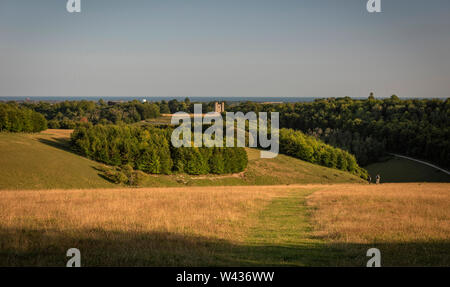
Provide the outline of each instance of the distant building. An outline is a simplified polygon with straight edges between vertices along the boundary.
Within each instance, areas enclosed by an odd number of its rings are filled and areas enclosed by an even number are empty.
[[[225,109],[224,102],[220,103],[216,102],[215,101],[214,110],[216,113],[220,113],[225,112]]]
[[[144,99],[143,98],[142,103],[146,103],[147,101],[148,100]]]

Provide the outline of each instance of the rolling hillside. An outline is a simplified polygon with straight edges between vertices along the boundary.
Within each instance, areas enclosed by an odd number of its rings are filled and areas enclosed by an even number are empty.
[[[374,181],[377,174],[380,174],[382,183],[420,182],[450,182],[450,175],[447,174],[439,170],[422,163],[416,162],[408,159],[390,156],[379,162],[371,164],[365,167]]]
[[[0,189],[41,189],[64,188],[89,188],[114,187],[114,185],[100,177],[95,169],[97,163],[77,155],[67,150],[65,150],[69,133],[64,130],[49,130],[38,134],[24,134],[0,133]]]
[[[0,247],[0,266],[65,266],[64,256],[67,248],[75,246],[83,252],[83,266],[365,266],[367,248],[377,247],[383,252],[382,266],[449,266],[449,255],[442,251],[449,249],[448,184],[420,183],[369,185],[353,175],[336,170],[326,168],[281,155],[274,159],[260,159],[258,150],[248,149],[249,163],[247,170],[239,174],[219,176],[149,175],[144,185],[154,188],[128,188],[110,183],[102,177],[98,168],[100,164],[70,152],[68,144],[69,130],[48,130],[39,134],[0,134]]]
[[[80,188],[84,189],[88,188],[119,187],[103,178],[98,168],[101,164],[85,158],[71,152],[68,143],[70,131],[66,130],[48,130],[38,134],[22,134],[0,133],[0,189],[35,189]],[[245,172],[238,174],[218,176],[211,175],[203,176],[191,176],[183,174],[167,175],[148,175],[142,186],[198,186],[221,185],[262,185],[285,184],[326,183],[352,183],[363,182],[357,177],[341,171],[304,162],[284,155],[280,155],[274,159],[260,159],[258,150],[247,149],[250,164]]]

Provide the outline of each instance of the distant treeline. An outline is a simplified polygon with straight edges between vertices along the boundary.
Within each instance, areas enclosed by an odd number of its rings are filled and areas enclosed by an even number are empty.
[[[22,103],[21,105],[43,114],[48,121],[49,128],[73,129],[80,122],[89,122],[95,124],[108,124],[133,123],[148,119],[159,117],[162,114],[169,114],[181,111],[193,113],[194,109],[194,104],[187,98],[183,101],[174,100],[157,102],[142,102],[135,100],[128,102],[121,102],[111,101],[107,102],[100,100],[97,102],[84,100],[78,101],[67,101],[55,103],[44,102],[34,103]],[[214,102],[203,104],[203,112],[210,112],[214,110]]]
[[[43,114],[48,121],[49,128],[73,129],[79,122],[89,122],[94,124],[127,123],[134,123],[146,119],[159,117],[160,113],[158,104],[152,103],[143,103],[136,100],[129,102],[111,102],[107,103],[101,100],[98,102],[84,100],[80,101],[67,101],[56,103],[41,102],[37,103],[24,103],[21,105]]]
[[[332,145],[345,149],[356,156],[359,164],[364,165],[375,161],[386,152],[395,152],[431,161],[447,167],[450,163],[450,100],[430,99],[414,99],[402,100],[395,96],[385,99],[375,99],[372,94],[367,100],[354,100],[350,98],[339,98],[319,99],[313,102],[299,103],[267,104],[247,102],[227,107],[228,111],[276,111],[280,112],[280,127],[300,130],[307,134],[314,135]]]
[[[174,148],[170,143],[171,129],[160,129],[152,127],[142,127],[126,125],[95,125],[88,124],[78,126],[72,134],[71,141],[75,150],[85,156],[104,163],[115,166],[130,165],[135,169],[154,174],[169,174],[173,172],[187,173],[196,175],[209,173],[220,174],[234,173],[243,171],[247,165],[247,155],[244,148],[208,148],[204,147],[200,148]]]
[[[305,161],[324,166],[350,172],[363,178],[367,178],[367,171],[359,167],[355,157],[348,152],[339,148],[336,148],[324,143],[312,136],[307,136],[300,131],[296,131],[291,129],[280,129],[280,152],[300,159]]]
[[[355,100],[348,97],[344,98],[338,98],[318,99],[313,102],[285,103],[275,104],[251,102],[229,102],[225,104],[226,111],[263,112],[280,111],[280,127],[299,130],[306,134],[314,136],[333,146],[341,148],[355,155],[359,165],[366,165],[376,161],[387,152],[395,152],[431,161],[445,167],[449,167],[450,161],[450,100],[430,99],[417,99],[401,100],[396,96],[386,99],[375,99],[372,94],[367,100]],[[143,103],[136,100],[131,102],[77,101],[69,101],[52,104],[43,102],[39,103],[25,103],[21,105],[43,114],[49,122],[48,127],[53,128],[74,128],[78,122],[89,122],[93,124],[105,124],[134,123],[145,119],[156,118],[161,114],[174,113],[180,111],[193,112],[193,103],[187,98],[183,101],[175,100]],[[214,102],[203,103],[203,112],[209,112],[213,110]]]
[[[39,132],[43,130],[47,129],[47,122],[43,115],[30,109],[23,107],[19,106],[14,103],[0,103],[0,131],[19,132]]]

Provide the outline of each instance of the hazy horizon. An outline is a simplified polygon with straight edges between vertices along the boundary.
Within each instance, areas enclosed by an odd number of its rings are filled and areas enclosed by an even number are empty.
[[[348,97],[365,98],[373,91],[378,99],[395,94],[401,98],[448,98],[450,93],[450,2],[443,0],[428,1],[410,0],[382,1],[382,13],[369,14],[366,10],[366,0],[334,1],[294,0],[276,1],[260,0],[234,1],[179,0],[153,1],[82,0],[82,13],[67,13],[65,0],[24,1],[16,0],[5,0],[0,3],[0,97],[125,97],[148,98],[156,97],[269,98],[305,98]]]

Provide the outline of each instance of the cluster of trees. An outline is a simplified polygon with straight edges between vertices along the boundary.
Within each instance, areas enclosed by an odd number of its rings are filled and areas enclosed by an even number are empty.
[[[47,129],[47,122],[43,115],[25,107],[21,107],[14,103],[0,103],[0,131],[19,132],[39,132],[43,130]]]
[[[267,104],[248,102],[230,106],[228,110],[245,112],[249,111],[280,112],[280,127],[290,128],[313,134],[316,129],[329,129],[333,131],[331,136],[319,137],[332,144],[356,154],[359,164],[366,164],[377,160],[379,156],[386,152],[395,152],[431,161],[446,167],[450,165],[450,99],[400,99],[396,96],[384,99],[375,99],[372,94],[368,99],[360,100],[348,98],[338,98],[318,99],[312,102],[273,104]],[[340,141],[336,138],[341,136],[346,137]]]
[[[150,173],[159,174],[161,173],[166,174],[170,173],[173,164],[170,153],[169,143],[167,139],[166,131],[157,129],[146,129],[133,126],[121,125],[95,125],[87,124],[78,126],[71,135],[71,141],[76,151],[92,159],[114,166],[120,166],[130,164],[135,168]]]
[[[316,164],[349,172],[363,178],[367,178],[367,171],[358,166],[358,164],[354,156],[345,150],[328,145],[312,136],[306,135],[300,131],[296,131],[292,129],[280,129],[280,152],[300,159],[309,162]]]
[[[174,164],[173,169],[176,172],[182,172],[190,174],[206,174],[210,173],[215,174],[224,174],[235,173],[243,171],[247,166],[248,161],[247,154],[244,148],[234,147],[210,147],[212,148],[204,147],[198,148],[194,147],[188,148],[181,147],[172,149],[173,160]]]
[[[158,103],[153,103],[147,102],[143,103],[136,100],[128,102],[106,102],[102,100],[97,102],[84,100],[79,101],[67,101],[55,103],[44,102],[34,103],[23,103],[22,105],[44,115],[49,122],[49,128],[73,129],[80,122],[90,122],[94,124],[125,123],[132,123],[151,118],[155,118],[160,116],[160,108]]]
[[[195,175],[213,173],[218,174],[233,173],[243,171],[247,165],[247,154],[243,148],[205,148],[188,147],[174,148],[170,143],[171,129],[160,129],[153,127],[144,127],[125,125],[100,125],[85,124],[77,127],[72,134],[71,141],[75,150],[83,155],[95,160],[114,166],[130,165],[135,169],[154,174],[169,174],[173,172],[181,172]]]

